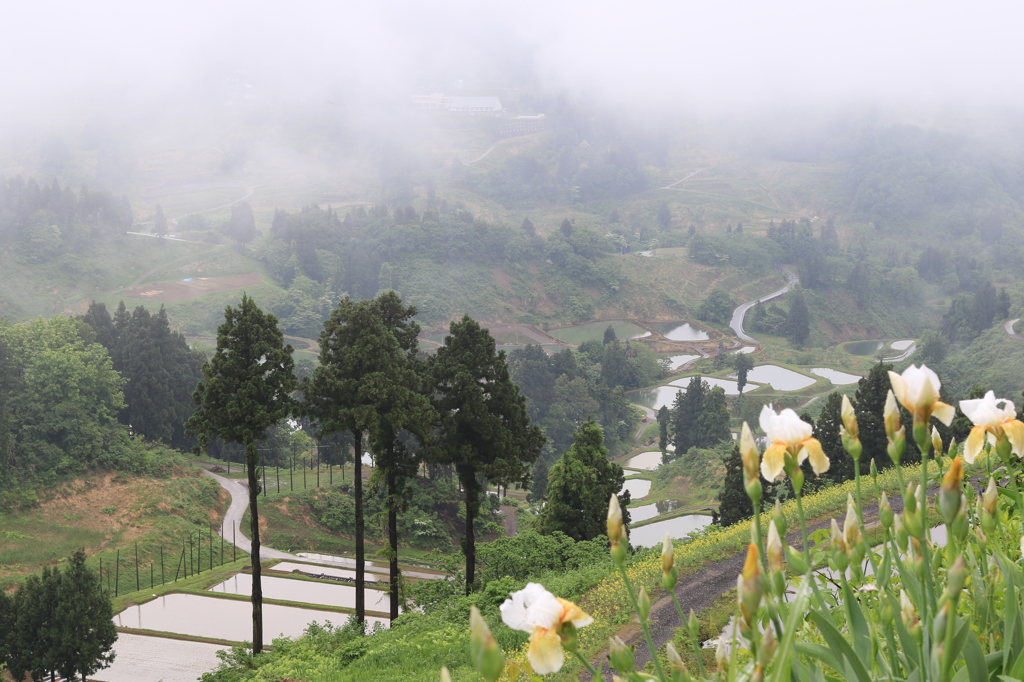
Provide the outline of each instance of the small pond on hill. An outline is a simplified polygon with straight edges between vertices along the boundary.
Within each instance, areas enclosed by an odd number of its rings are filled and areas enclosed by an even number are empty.
[[[879,351],[884,346],[884,341],[872,340],[863,341],[849,342],[843,345],[844,350],[852,355],[865,356],[872,355]]]
[[[662,454],[659,449],[658,451],[649,451],[638,454],[628,460],[625,466],[633,469],[648,470],[655,470],[662,464]]]
[[[815,379],[791,370],[776,365],[766,364],[755,367],[748,372],[748,381],[768,384],[778,391],[793,391],[802,389],[815,383]]]
[[[677,500],[664,500],[656,503],[630,508],[629,511],[631,523],[635,523],[651,519],[661,515],[667,514],[678,509],[683,504]]]
[[[706,331],[689,323],[670,322],[672,323],[664,323],[653,326],[659,333],[667,339],[675,341],[699,341],[708,340],[710,337]]]
[[[811,368],[807,371],[827,379],[834,385],[846,385],[855,383],[862,377],[828,368]]]
[[[703,380],[711,387],[721,387],[727,395],[739,395],[738,383],[733,380],[710,377],[703,377]],[[670,382],[670,385],[677,387],[677,390],[686,388],[690,380],[690,376]],[[748,386],[744,389],[748,391],[752,390],[758,386],[752,384],[752,381],[748,379]]]
[[[683,355],[678,355],[668,356],[669,366],[672,371],[691,361],[700,357],[699,355],[681,354]]]

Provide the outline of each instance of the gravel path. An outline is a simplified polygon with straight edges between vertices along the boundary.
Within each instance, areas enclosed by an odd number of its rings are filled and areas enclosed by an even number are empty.
[[[742,572],[746,552],[743,551],[709,564],[696,573],[681,578],[674,591],[685,615],[692,610],[698,614],[709,606],[721,595],[736,587],[737,576]],[[665,595],[652,605],[650,620],[651,634],[655,647],[659,649],[672,639],[676,631],[682,624],[671,597]],[[627,626],[630,637],[625,643],[635,647],[636,669],[642,669],[652,658],[638,626]],[[864,504],[865,525],[877,521],[878,507],[877,501]],[[801,543],[801,533],[797,523],[796,529],[787,534],[786,542],[797,548]],[[903,503],[899,494],[890,497],[890,504],[894,512],[902,513]],[[830,527],[831,519],[808,525],[808,534],[818,529]],[[581,681],[591,680],[590,672],[584,670],[578,676]],[[607,669],[607,649],[597,657],[596,661],[604,662]],[[611,672],[607,671],[604,679],[611,680]]]

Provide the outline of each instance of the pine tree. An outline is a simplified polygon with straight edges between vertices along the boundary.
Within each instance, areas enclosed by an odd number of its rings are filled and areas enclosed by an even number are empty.
[[[603,337],[603,343],[606,345],[613,342],[617,340],[616,332],[611,324],[605,329]]]
[[[742,395],[743,390],[747,383],[747,379],[749,372],[754,366],[753,358],[747,353],[736,353],[733,360],[733,366],[737,373],[737,378],[738,392]]]
[[[536,230],[534,225],[528,217],[524,217],[521,228],[528,236],[532,237],[536,236]]]
[[[186,424],[187,431],[200,437],[198,451],[205,450],[212,438],[245,446],[249,498],[252,566],[253,652],[260,653],[263,645],[262,598],[258,502],[260,484],[257,474],[258,460],[257,443],[265,437],[269,428],[296,412],[290,393],[296,388],[291,345],[285,345],[276,317],[261,310],[244,292],[238,308],[228,306],[225,311],[225,321],[218,329],[217,347],[214,356],[202,368],[205,381],[198,384],[193,399],[197,408]]]
[[[659,426],[659,445],[664,461],[669,443],[669,433],[670,411],[667,405],[662,405],[657,414],[657,419]]]
[[[85,565],[85,553],[79,549],[70,559],[58,582],[55,615],[57,630],[55,657],[58,673],[70,680],[79,674],[82,680],[111,664],[114,658],[113,645],[119,636],[112,620],[113,613],[110,599],[103,591],[99,576]]]
[[[547,502],[538,520],[540,532],[546,534],[561,532],[578,541],[590,540],[606,532],[605,524],[609,498],[619,494],[625,481],[622,467],[608,459],[601,428],[594,420],[588,419],[575,432],[572,447],[550,468]]]
[[[241,245],[245,245],[254,239],[257,234],[254,215],[251,207],[247,202],[243,202],[231,207],[231,214],[229,227],[232,238]]]
[[[431,359],[430,370],[435,406],[438,416],[436,462],[454,466],[465,495],[466,515],[466,535],[463,547],[466,558],[466,594],[472,590],[475,577],[475,542],[474,519],[478,513],[484,481],[508,484],[517,481],[525,484],[543,446],[545,438],[539,427],[531,424],[526,410],[525,399],[511,380],[504,352],[497,352],[493,336],[467,315],[459,322],[453,322],[444,344]]]
[[[725,462],[726,471],[724,480],[719,494],[718,523],[723,526],[731,525],[745,518],[751,517],[754,512],[752,503],[745,490],[745,478],[739,446],[735,446]]]

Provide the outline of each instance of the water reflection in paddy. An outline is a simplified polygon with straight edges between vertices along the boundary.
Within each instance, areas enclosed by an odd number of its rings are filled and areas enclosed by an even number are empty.
[[[264,576],[262,582],[264,598],[326,605],[347,608],[355,608],[355,586],[345,584],[329,584],[271,576]],[[229,594],[248,595],[252,594],[252,575],[240,573],[212,587],[209,591]],[[365,589],[366,609],[385,612],[389,610],[389,597],[385,591]]]
[[[630,541],[633,545],[643,547],[652,547],[659,544],[663,541],[666,532],[674,539],[681,539],[711,523],[713,517],[706,515],[685,515],[653,523],[637,528],[631,528],[629,534]]]
[[[907,350],[914,342],[914,340],[901,340],[890,343],[890,346],[895,350],[901,350],[899,351]]]
[[[672,370],[674,370],[691,361],[699,357],[699,355],[684,354],[678,355],[668,356],[669,366]]]
[[[623,490],[629,490],[632,500],[637,500],[646,496],[650,491],[652,483],[650,480],[642,479],[626,479],[623,485]]]
[[[813,374],[828,379],[833,385],[846,385],[856,383],[861,377],[857,375],[850,374],[828,368],[812,368],[808,370]]]
[[[235,641],[252,641],[252,604],[248,601],[234,600],[175,593],[162,596],[144,604],[131,606],[113,618],[118,627],[146,629],[202,637]],[[269,644],[277,636],[299,637],[311,622],[342,624],[347,621],[349,614],[264,603],[264,643]],[[367,616],[367,622],[389,624],[389,619]]]
[[[660,386],[656,388],[640,390],[630,394],[629,397],[635,403],[649,408],[656,411],[665,405],[672,406],[675,400],[677,392],[680,392],[680,387],[670,385],[668,386]]]
[[[748,372],[748,381],[770,384],[773,389],[780,391],[792,391],[801,389],[814,384],[816,380],[800,373],[775,365],[768,364],[755,367]]]
[[[300,552],[296,555],[308,561],[317,563],[355,568],[356,560],[352,558],[309,552]],[[432,579],[443,578],[445,574],[417,568],[413,570],[402,568],[402,572],[405,577]],[[367,571],[373,571],[388,574],[390,570],[388,563],[365,561],[364,565]]]
[[[679,341],[690,341],[707,340],[710,338],[707,332],[688,323],[684,323],[672,322],[659,325],[656,328],[661,335],[670,340]]]
[[[662,464],[662,455],[660,451],[648,451],[637,455],[629,459],[626,466],[633,469],[648,470],[655,470]]]
[[[701,377],[710,387],[721,387],[727,395],[739,395],[739,390],[738,383],[733,380],[710,377]],[[691,377],[687,377],[670,382],[671,386],[685,389],[689,383]],[[757,388],[748,378],[748,385],[744,389],[748,391]]]
[[[336,568],[291,562],[282,562],[273,566],[270,570],[289,572],[299,571],[307,574],[316,575],[324,575],[333,577],[355,579],[356,574],[354,570]],[[382,581],[387,582],[390,575],[366,571],[366,581]]]
[[[633,507],[629,509],[631,523],[635,523],[654,518],[661,515],[667,514],[678,509],[683,505],[679,500],[664,500],[653,504],[649,504],[637,507]]]
[[[870,340],[868,341],[847,342],[843,347],[845,351],[851,354],[863,356],[872,355],[881,349],[884,344],[884,341],[874,341]]]

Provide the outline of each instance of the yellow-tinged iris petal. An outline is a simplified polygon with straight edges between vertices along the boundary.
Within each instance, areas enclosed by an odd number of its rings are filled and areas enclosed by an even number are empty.
[[[1019,456],[1024,457],[1024,423],[1016,419],[1013,419],[1003,424],[1003,429],[1004,433],[1011,444],[1012,452]]]
[[[783,474],[785,455],[787,448],[785,443],[777,442],[773,442],[766,450],[761,461],[761,473],[764,478],[769,481],[774,481]]]
[[[984,427],[978,426],[974,426],[971,430],[965,444],[964,457],[967,462],[973,464],[980,453],[981,453],[984,446],[986,433]]]
[[[535,673],[542,675],[553,673],[560,670],[564,660],[564,656],[557,631],[538,628],[532,632],[528,653],[529,662]]]
[[[575,603],[561,598],[557,598],[563,609],[562,615],[559,619],[560,625],[570,621],[576,628],[581,628],[593,623],[593,618],[584,612]]]
[[[945,425],[948,426],[950,425],[955,416],[955,408],[951,405],[938,401],[933,403],[931,415]]]
[[[820,442],[814,438],[807,438],[803,443],[803,449],[801,452],[801,462],[806,458],[810,458],[811,467],[817,476],[827,471],[830,467],[830,462],[827,456],[824,452]]]

